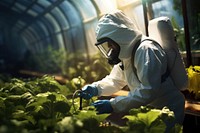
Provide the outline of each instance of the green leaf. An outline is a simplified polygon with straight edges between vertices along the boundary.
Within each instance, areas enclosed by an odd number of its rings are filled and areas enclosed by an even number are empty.
[[[97,120],[98,122],[102,122],[111,114],[101,114],[97,115],[96,112],[97,111],[89,110],[85,111],[87,110],[83,110],[81,111],[80,111],[78,115],[76,115],[77,118],[81,120],[88,119],[89,118],[93,118]]]
[[[10,119],[11,123],[18,127],[18,128],[15,129],[19,129],[19,127],[24,127],[29,124],[29,121],[27,120],[23,120],[19,121],[21,120],[11,119],[11,121]]]
[[[150,126],[153,121],[154,121],[159,117],[160,113],[159,111],[150,111],[146,113],[138,113],[138,118],[142,121],[148,126]]]
[[[143,107],[136,109],[132,109],[129,111],[131,115],[127,115],[123,117],[128,119],[128,131],[134,130],[134,132],[154,133],[156,132],[163,133],[165,132],[166,126],[165,122],[164,121],[170,122],[170,120],[174,120],[174,113],[171,111],[166,107],[165,106],[162,110],[158,109],[151,109],[147,107]]]
[[[69,112],[70,108],[69,104],[63,101],[59,101],[55,103],[54,108],[55,111],[58,112],[65,114]]]
[[[55,101],[56,100],[56,96],[54,94],[50,94],[46,97],[51,101]]]
[[[6,107],[4,102],[5,98],[0,97],[0,109],[5,109],[5,107]]]
[[[138,120],[137,116],[127,115],[126,114],[123,118],[123,119],[126,118],[130,121],[137,121]]]
[[[166,128],[166,125],[162,120],[158,119],[156,120],[151,123],[149,131],[152,133],[164,133]]]
[[[13,118],[21,120],[27,120],[33,124],[37,123],[36,122],[34,118],[32,117],[34,116],[28,115],[27,114],[24,110],[17,110],[12,114]]]

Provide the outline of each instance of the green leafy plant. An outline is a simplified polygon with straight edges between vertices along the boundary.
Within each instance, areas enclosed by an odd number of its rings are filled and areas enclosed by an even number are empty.
[[[50,45],[43,53],[29,53],[24,60],[24,64],[23,69],[40,72],[40,73],[44,73],[61,75],[66,78],[70,80],[79,76],[81,76],[88,83],[98,80],[102,78],[109,73],[112,67],[107,62],[105,58],[104,58],[98,53],[89,57],[90,58],[86,57],[84,53],[78,52],[73,53],[69,53],[65,51],[57,49],[53,49]]]
[[[90,100],[82,100],[82,109],[79,108],[81,102],[79,97],[73,92],[79,92],[81,87],[85,84],[85,80],[83,78],[79,77],[73,79],[69,82],[64,85],[60,85],[52,76],[44,75],[43,77],[26,80],[14,78],[9,80],[11,82],[2,82],[0,90],[0,132],[8,132],[40,133],[38,132],[47,133],[52,133],[56,132],[63,133],[93,133],[94,131],[97,133],[111,133],[146,132],[163,132],[166,126],[163,120],[170,120],[174,118],[172,112],[166,108],[162,110],[155,109],[151,109],[146,107],[142,107],[138,109],[134,109],[130,110],[130,115],[125,116],[124,118],[128,119],[127,125],[121,126],[114,124],[106,118],[111,114],[97,114],[95,109],[91,104],[94,100],[98,100],[96,96]],[[177,125],[174,128],[175,133],[177,133],[177,131],[181,131],[181,126]],[[71,86],[67,85],[70,82]]]
[[[184,29],[180,27],[178,23],[176,21],[174,17],[172,17],[171,20],[174,30],[177,44],[178,44],[178,46],[181,51],[185,51],[186,49],[185,42]]]
[[[199,85],[200,79],[200,66],[190,66],[190,67],[185,70],[187,70],[189,82],[188,89],[191,94],[194,94],[194,99],[200,99],[200,83]]]
[[[160,133],[164,133],[166,129],[166,122],[172,122],[174,119],[174,113],[171,111],[166,107],[165,106],[162,110],[158,109],[153,109],[145,106],[141,106],[141,107],[136,109],[132,109],[129,111],[130,115],[127,115],[123,117],[128,119],[128,127],[127,132],[134,133],[142,133],[140,132],[147,133],[155,133],[159,132]],[[171,132],[178,133],[182,131],[182,126],[177,124],[174,128],[170,130]]]

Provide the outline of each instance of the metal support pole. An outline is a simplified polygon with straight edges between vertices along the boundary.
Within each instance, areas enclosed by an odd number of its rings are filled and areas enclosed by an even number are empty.
[[[190,41],[189,26],[187,13],[187,9],[186,0],[181,0],[182,5],[182,9],[184,22],[185,39],[186,51],[186,60],[187,62],[186,67],[190,67],[188,66],[192,65],[192,58],[191,54]]]
[[[148,36],[148,20],[147,11],[146,0],[142,0],[142,3],[144,16],[145,28],[146,36]]]

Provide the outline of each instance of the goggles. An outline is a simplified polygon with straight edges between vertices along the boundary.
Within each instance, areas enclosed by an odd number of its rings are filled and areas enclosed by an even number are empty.
[[[97,47],[103,55],[107,58],[109,58],[109,54],[110,55],[112,51],[112,47],[110,43],[111,43],[111,41],[107,39],[100,41],[95,44],[96,47],[97,45]]]

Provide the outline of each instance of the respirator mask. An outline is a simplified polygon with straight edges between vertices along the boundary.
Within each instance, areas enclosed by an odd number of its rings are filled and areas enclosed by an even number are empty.
[[[102,39],[100,40],[95,44],[100,51],[105,57],[108,61],[109,64],[112,65],[118,64],[118,63],[122,61],[118,58],[120,50],[120,46],[115,42],[112,40],[108,38],[104,38],[106,39]]]

